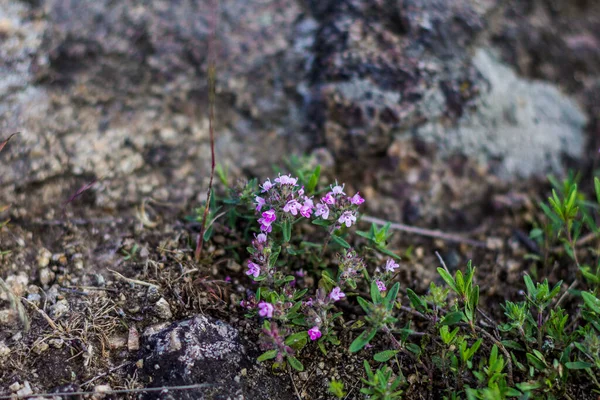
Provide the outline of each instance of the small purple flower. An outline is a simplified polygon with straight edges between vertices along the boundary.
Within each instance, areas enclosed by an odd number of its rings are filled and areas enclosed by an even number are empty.
[[[319,339],[322,335],[322,333],[320,331],[318,326],[315,326],[308,330],[308,334],[311,340],[314,340],[312,341]]]
[[[336,186],[331,187],[332,191],[333,194],[336,195],[341,194],[345,194],[343,191],[345,185],[343,183],[342,186],[339,186],[336,180]]]
[[[324,219],[327,220],[329,216],[329,209],[327,205],[322,203],[320,203],[316,205],[315,217],[316,216],[321,216],[323,220]]]
[[[339,223],[344,224],[348,227],[351,227],[354,222],[356,222],[356,218],[351,211],[346,211],[339,217],[338,221]]]
[[[289,201],[288,201],[284,207],[283,206],[283,211],[286,212],[290,213],[295,216],[297,215],[302,206],[297,200],[293,199]]]
[[[259,265],[250,261],[248,261],[248,269],[246,272],[246,274],[250,276],[250,275],[255,277],[255,278],[259,276],[261,271]]]
[[[386,291],[387,289],[383,281],[377,279],[376,284],[380,292]]]
[[[333,196],[333,192],[329,192],[320,200],[323,202],[327,204],[331,205],[335,204],[335,199]]]
[[[262,193],[269,191],[274,185],[270,180],[271,179],[267,179],[263,184],[261,187],[262,189]]]
[[[256,241],[257,239],[258,243],[266,243],[267,239],[267,235],[264,233],[260,233],[260,234],[256,236]]]
[[[262,301],[261,301],[258,306],[259,309],[258,313],[261,317],[272,318],[274,309],[273,304]]]
[[[335,287],[331,292],[329,295],[330,299],[331,299],[334,301],[338,301],[346,296],[341,290],[339,287]]]
[[[386,263],[385,270],[389,272],[393,272],[395,269],[399,268],[399,264],[394,261],[392,258],[388,259]]]
[[[276,220],[276,214],[274,209],[271,209],[267,211],[262,213],[262,216],[266,224],[270,224]]]
[[[265,224],[262,218],[257,221],[261,224],[260,226],[260,230],[264,232],[269,233],[272,231],[272,227],[271,224]]]
[[[230,276],[226,276],[225,278],[225,282],[231,282],[231,277]]]
[[[360,196],[359,193],[358,191],[353,197],[349,198],[352,205],[359,205],[363,203],[364,203],[365,199]]]
[[[299,196],[303,196],[304,194],[304,186],[303,186],[297,191],[299,192],[297,192]]]
[[[277,182],[281,185],[290,185],[295,186],[297,182],[298,178],[292,178],[289,174],[283,176],[279,175],[279,177],[275,179],[275,182]]]
[[[300,214],[306,218],[310,218],[311,214],[312,214],[313,210],[312,206],[310,206],[305,203],[300,209]]]
[[[314,302],[312,298],[307,299],[309,300],[303,302],[303,305],[309,307],[313,306]]]
[[[262,208],[266,203],[264,199],[262,197],[256,196],[255,199],[256,207],[256,211],[260,212]]]

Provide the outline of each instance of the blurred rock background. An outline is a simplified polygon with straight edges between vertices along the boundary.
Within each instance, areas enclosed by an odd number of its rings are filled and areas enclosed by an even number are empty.
[[[217,158],[236,176],[257,175],[264,179],[289,154],[316,153],[335,174],[366,195],[371,213],[407,223],[460,227],[474,225],[490,208],[490,197],[526,180],[565,172],[567,168],[588,169],[600,143],[600,2],[590,0],[221,0],[215,46],[217,63]],[[13,215],[53,217],[66,199],[82,185],[98,178],[95,190],[85,195],[88,208],[112,214],[140,203],[147,195],[188,209],[203,199],[210,163],[207,115],[207,60],[213,0],[134,1],[88,0],[0,0],[0,137],[21,131],[0,156],[0,204],[13,203]]]

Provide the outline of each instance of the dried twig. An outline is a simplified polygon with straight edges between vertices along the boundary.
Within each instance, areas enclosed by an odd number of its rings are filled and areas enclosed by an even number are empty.
[[[447,233],[437,230],[433,230],[411,226],[399,223],[390,222],[390,228],[397,230],[422,236],[424,236],[451,242],[467,244],[476,247],[487,248],[487,244],[484,242],[466,238],[458,234],[451,233]],[[389,222],[388,221],[367,215],[362,215],[361,220],[363,221],[383,225]]]
[[[115,271],[111,269],[107,269],[111,272],[119,279],[120,279],[129,283],[136,284],[144,286],[159,288],[159,286],[158,285],[147,282],[126,277],[116,271]]]
[[[12,134],[8,137],[8,138],[1,142],[0,143],[0,153],[3,150],[6,145],[11,139],[14,136],[20,133],[21,132],[16,132]]]
[[[39,308],[38,308],[36,304],[24,298],[21,299],[24,301],[29,305],[43,317],[47,322],[53,330],[60,330],[53,320],[49,317],[45,311]]]
[[[212,386],[213,385],[204,383],[202,384],[187,385],[177,386],[148,388],[128,389],[120,389],[104,391],[100,393],[106,395],[115,394],[135,393],[152,392],[163,392],[168,393],[169,391],[184,390],[189,390]],[[13,395],[4,395],[0,396],[0,400],[23,399],[37,397],[78,396],[101,394],[93,391],[78,391],[76,392],[66,392],[42,393],[23,395],[11,394]]]

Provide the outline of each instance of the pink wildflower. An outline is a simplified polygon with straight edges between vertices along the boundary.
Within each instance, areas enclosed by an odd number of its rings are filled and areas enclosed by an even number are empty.
[[[295,216],[297,215],[299,211],[302,206],[301,205],[297,200],[293,199],[289,201],[288,201],[284,207],[283,206],[283,211],[286,212],[290,213]]]
[[[300,214],[305,217],[308,218],[310,217],[313,211],[314,204],[311,198],[305,197],[305,201],[303,206],[300,209]]]
[[[378,280],[377,279],[376,284],[380,292],[386,291],[387,289],[384,282],[380,280]]]
[[[321,200],[321,201],[327,204],[331,205],[335,204],[335,200],[332,192],[328,192]]]
[[[348,227],[352,226],[353,223],[356,222],[356,216],[353,215],[351,211],[346,211],[339,217],[338,221],[339,223],[344,224]]]
[[[299,196],[303,196],[304,194],[304,186],[303,186],[297,191],[299,192],[297,192]]]
[[[327,205],[322,203],[320,203],[316,205],[315,217],[316,216],[320,216],[324,219],[327,220],[329,215],[329,209]]]
[[[261,187],[262,189],[262,193],[269,191],[274,185],[273,184],[270,180],[271,179],[267,179],[263,184]]]
[[[256,211],[260,212],[262,208],[266,203],[265,200],[261,197],[257,196],[255,197],[256,207]]]
[[[250,276],[251,275],[255,277],[255,278],[259,276],[261,271],[260,272],[260,267],[258,264],[251,262],[253,261],[248,261],[248,269],[246,272],[246,274]]]
[[[262,301],[261,301],[258,306],[259,310],[258,314],[262,317],[271,318],[273,317],[273,313],[274,309],[273,304]]]
[[[282,175],[284,176],[279,175],[279,177],[275,179],[275,182],[277,182],[281,185],[290,185],[295,186],[297,182],[298,178],[292,178],[289,174],[287,175]]]
[[[267,211],[262,213],[262,216],[266,223],[270,224],[276,220],[276,216],[275,211],[274,209],[271,209]]]
[[[260,233],[260,234],[256,236],[256,241],[257,239],[258,243],[266,243],[267,239],[267,235],[263,233]]]
[[[333,194],[336,195],[341,194],[345,194],[343,191],[345,185],[343,183],[342,186],[339,186],[336,180],[336,186],[331,187],[332,191]]]
[[[399,268],[399,264],[394,261],[394,260],[390,258],[390,259],[387,260],[385,268],[387,272],[393,272],[395,269]]]
[[[319,339],[322,335],[322,333],[320,331],[318,326],[315,326],[308,330],[308,334],[311,340],[314,340],[312,341]]]
[[[358,191],[353,197],[349,198],[352,205],[359,205],[363,203],[364,203],[365,199],[360,196],[359,193]]]
[[[330,299],[331,299],[334,301],[338,301],[346,296],[341,290],[339,287],[335,287],[331,292],[329,295]]]

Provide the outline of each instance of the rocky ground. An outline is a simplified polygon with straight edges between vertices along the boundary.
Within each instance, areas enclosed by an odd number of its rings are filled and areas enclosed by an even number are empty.
[[[212,1],[136,1],[0,0],[0,139],[19,131],[0,154],[0,207],[0,220],[11,219],[0,231],[0,274],[16,296],[23,296],[32,329],[24,333],[5,296],[0,301],[0,394],[135,388],[208,383],[169,394],[147,393],[148,398],[244,397],[249,398],[326,398],[328,378],[357,383],[349,397],[358,396],[362,364],[337,348],[326,356],[306,354],[305,373],[273,373],[256,364],[256,326],[237,306],[249,282],[241,270],[246,244],[223,226],[208,246],[205,262],[198,266],[189,259],[198,225],[185,220],[205,197],[209,166],[207,79],[209,45],[216,49],[216,148],[218,161],[235,178],[266,177],[291,154],[313,154],[331,178],[338,178],[366,196],[366,213],[398,222],[461,233],[488,244],[480,249],[399,233],[393,246],[404,256],[402,286],[424,291],[435,274],[437,249],[453,269],[473,258],[482,276],[482,295],[489,304],[519,295],[522,273],[532,266],[524,258],[530,244],[523,239],[536,217],[535,205],[547,192],[545,173],[563,174],[572,167],[588,175],[597,164],[600,144],[600,4],[594,1],[540,0],[338,1],[222,0],[214,20]],[[78,189],[91,182],[91,188],[69,202]],[[189,347],[179,348],[186,334],[195,338]],[[410,396],[423,397],[417,381]],[[217,24],[216,39],[209,39],[212,25]]]

